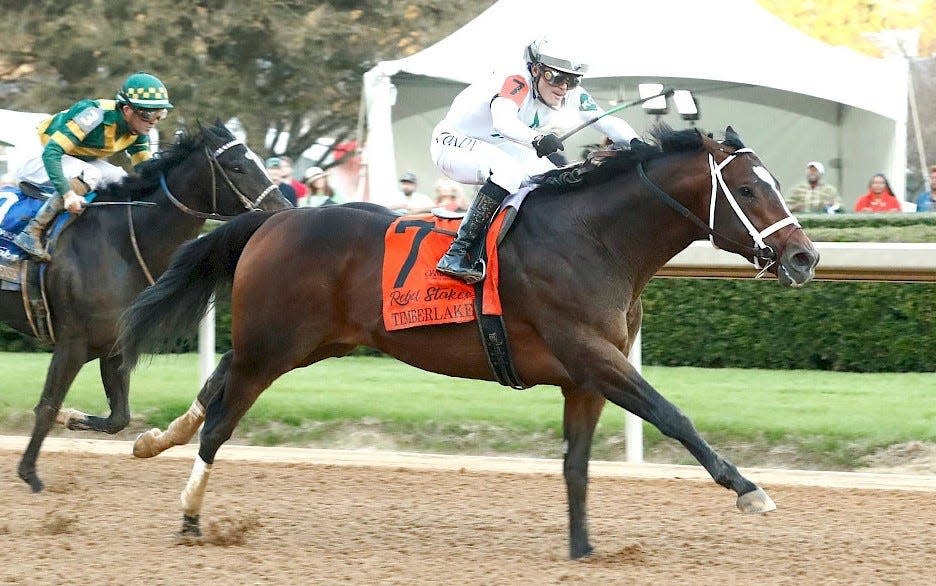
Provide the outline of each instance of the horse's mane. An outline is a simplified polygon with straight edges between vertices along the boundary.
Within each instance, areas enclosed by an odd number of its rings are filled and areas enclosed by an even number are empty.
[[[693,152],[700,150],[703,144],[703,133],[695,128],[676,130],[662,122],[653,126],[648,133],[652,143],[636,141],[627,146],[615,146],[590,153],[583,162],[557,169],[532,177],[531,181],[549,190],[561,193],[580,189],[586,186],[600,184],[624,173],[635,169],[640,163],[678,153]],[[745,148],[737,135],[731,132],[726,134],[724,144],[733,148]]]
[[[137,170],[138,174],[130,174],[119,182],[102,187],[97,190],[100,199],[125,199],[154,191],[159,186],[160,176],[165,174],[178,165],[194,151],[205,146],[216,146],[233,139],[233,135],[222,124],[217,123],[205,126],[199,123],[176,132],[176,139],[167,149],[154,153],[153,157],[142,164]]]

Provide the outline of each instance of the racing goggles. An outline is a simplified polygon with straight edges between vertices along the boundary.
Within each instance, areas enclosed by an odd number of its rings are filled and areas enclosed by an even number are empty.
[[[566,83],[569,89],[573,89],[579,85],[582,76],[558,71],[547,67],[543,67],[542,77],[550,86],[558,87]]]
[[[165,119],[168,115],[168,109],[162,109],[150,110],[148,109],[133,109],[139,115],[141,119],[148,123],[155,123]]]

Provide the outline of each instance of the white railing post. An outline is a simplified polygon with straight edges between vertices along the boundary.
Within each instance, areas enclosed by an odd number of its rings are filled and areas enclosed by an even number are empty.
[[[625,435],[626,461],[633,463],[641,463],[643,460],[643,436],[642,432],[643,420],[639,417],[629,412],[625,412]],[[639,374],[642,370],[641,331],[638,330],[629,356],[629,360]]]
[[[200,376],[199,383],[200,387],[203,386],[214,370],[216,337],[215,336],[215,322],[216,314],[215,310],[214,297],[212,296],[206,312],[199,325],[198,341],[199,361],[199,370]]]

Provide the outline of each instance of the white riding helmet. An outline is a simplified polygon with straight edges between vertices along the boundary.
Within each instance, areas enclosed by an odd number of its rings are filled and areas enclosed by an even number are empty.
[[[554,41],[547,39],[538,39],[526,47],[524,54],[527,63],[532,64],[541,63],[546,66],[559,71],[580,76],[585,74],[588,69],[588,65],[575,59],[573,50],[562,47]]]

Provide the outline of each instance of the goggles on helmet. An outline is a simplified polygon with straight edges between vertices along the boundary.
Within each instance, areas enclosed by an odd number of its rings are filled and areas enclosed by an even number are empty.
[[[152,123],[158,122],[164,119],[168,116],[168,110],[166,109],[149,110],[145,109],[135,109],[134,110],[145,122]]]
[[[148,123],[153,123],[158,122],[164,119],[168,116],[168,109],[164,108],[146,109],[135,106],[133,102],[123,90],[119,90],[117,96],[119,102],[130,107],[133,111],[139,115],[141,119]]]
[[[550,86],[558,87],[566,83],[569,89],[575,89],[579,84],[582,76],[557,71],[541,64],[543,70],[542,77]]]

